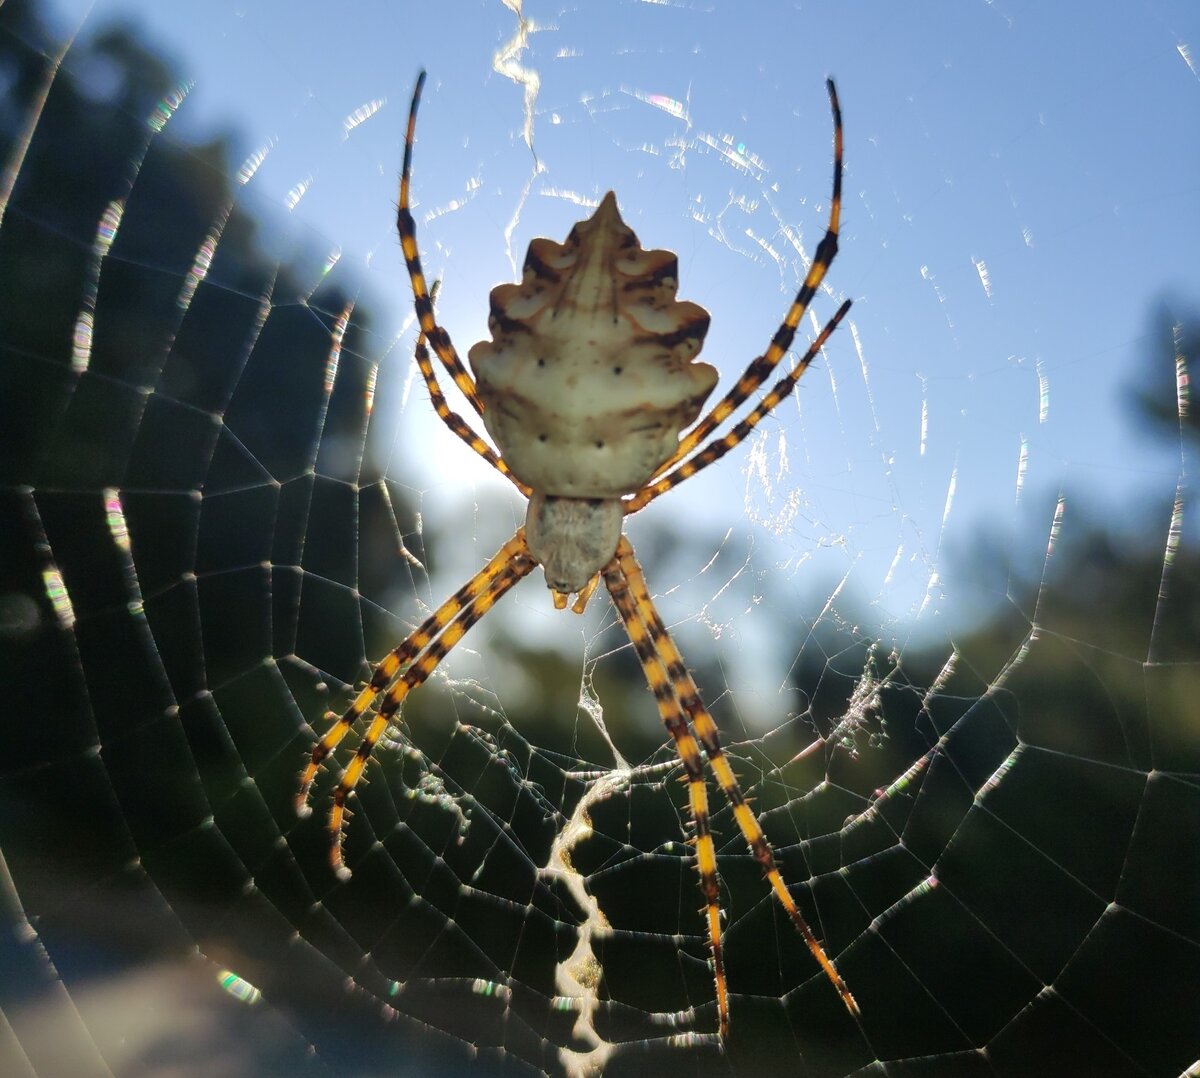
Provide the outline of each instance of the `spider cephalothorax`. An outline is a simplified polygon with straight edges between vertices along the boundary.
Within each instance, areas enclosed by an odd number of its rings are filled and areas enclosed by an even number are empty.
[[[826,82],[834,117],[834,179],[829,221],[807,275],[770,344],[711,411],[695,422],[718,379],[714,367],[696,360],[710,319],[703,307],[677,299],[677,258],[669,251],[645,250],[620,216],[613,193],[606,194],[591,217],[575,225],[564,244],[538,238],[530,244],[520,284],[501,284],[491,291],[490,340],[470,349],[471,376],[436,317],[421,265],[409,197],[415,119],[425,76],[419,75],[407,127],[397,223],[421,330],[415,355],[436,412],[453,432],[529,497],[526,522],[492,559],[374,668],[369,682],[315,747],[300,780],[296,809],[306,816],[311,785],[326,758],[363,716],[376,712],[335,789],[328,827],[332,867],[346,877],[341,844],[346,802],[362,775],[374,746],[397,715],[408,693],[423,683],[458,641],[508,590],[540,564],[559,609],[575,594],[574,611],[581,613],[602,578],[632,643],[685,773],[716,991],[719,1031],[729,1033],[729,998],[724,969],[717,860],[709,822],[705,760],[732,808],[734,819],[777,898],[852,1015],[859,1013],[854,997],[795,905],[756,815],[748,805],[721,745],[719,732],[657,611],[622,525],[623,519],[732,450],[792,389],[851,305],[845,301],[795,365],[725,434],[703,443],[772,374],[790,347],[797,327],[836,254],[841,202],[842,132],[840,109],[833,81]],[[493,438],[499,453],[447,404],[429,356],[426,340]]]

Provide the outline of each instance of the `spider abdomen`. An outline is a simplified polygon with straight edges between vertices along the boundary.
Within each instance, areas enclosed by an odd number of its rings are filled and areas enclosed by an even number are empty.
[[[644,250],[620,217],[613,194],[607,194],[591,218],[574,226],[565,244],[541,238],[530,243],[521,284],[498,285],[491,293],[490,340],[477,343],[468,354],[484,406],[483,422],[515,476],[538,492],[573,498],[614,498],[638,490],[675,450],[681,432],[694,421],[717,381],[717,370],[707,363],[695,362],[709,324],[709,314],[697,304],[677,300],[677,260],[670,251]]]

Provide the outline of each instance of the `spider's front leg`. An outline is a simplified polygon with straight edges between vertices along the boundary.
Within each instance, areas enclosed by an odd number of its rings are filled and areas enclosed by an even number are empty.
[[[670,674],[663,664],[650,628],[640,614],[638,604],[629,587],[628,577],[623,566],[623,554],[632,557],[632,546],[623,536],[617,553],[603,572],[606,585],[635,649],[665,726],[672,737],[687,779],[690,814],[694,829],[694,840],[714,975],[721,1038],[728,1036],[729,1022],[728,989],[724,970],[718,875],[715,848],[710,826],[706,783],[699,746],[682,709]]]
[[[342,835],[347,800],[361,778],[376,743],[390,725],[408,694],[424,682],[466,633],[512,587],[536,566],[526,543],[523,528],[519,530],[473,578],[461,587],[407,638],[375,667],[370,681],[312,750],[311,758],[300,777],[295,803],[297,814],[304,818],[312,812],[308,800],[312,785],[324,761],[362,716],[379,700],[378,711],[338,783],[328,821],[331,866],[341,879],[350,875],[342,856]]]
[[[716,856],[709,821],[700,747],[733,810],[738,827],[775,894],[820,967],[838,991],[847,1010],[856,1017],[860,1012],[853,995],[796,905],[775,862],[773,851],[753,810],[749,806],[721,745],[718,729],[652,601],[641,570],[628,539],[622,536],[615,556],[604,571],[605,580],[638,656],[664,721],[675,742],[688,782],[690,806],[694,824],[697,858],[713,960],[721,1037],[729,1034],[728,994],[723,965]]]

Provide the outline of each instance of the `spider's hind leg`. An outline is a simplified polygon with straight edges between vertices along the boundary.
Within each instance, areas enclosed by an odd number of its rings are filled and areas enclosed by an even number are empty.
[[[410,210],[410,181],[416,117],[427,73],[421,70],[414,89],[407,126],[397,214],[397,228],[414,296],[414,305],[422,332],[428,339],[448,372],[462,393],[467,397],[476,413],[482,415],[483,405],[476,388],[474,380],[460,359],[446,330],[437,323],[429,288],[422,268],[416,236],[415,221]]]
[[[800,321],[824,279],[837,253],[842,196],[843,150],[842,115],[835,85],[831,78],[826,81],[834,123],[834,167],[830,212],[826,230],[816,249],[812,262],[803,282],[765,353],[752,361],[731,389],[682,439],[676,452],[656,470],[656,475],[661,475],[672,468],[698,446],[765,382],[790,348]]]
[[[713,439],[700,451],[660,478],[649,483],[624,502],[626,516],[637,512],[650,502],[718,460],[742,442],[760,422],[791,394],[799,380],[851,307],[852,301],[846,300],[810,345],[799,362],[764,395],[758,405],[724,435]]]
[[[419,335],[415,351],[416,361],[430,395],[431,402],[437,415],[448,428],[477,454],[508,479],[528,498],[531,493],[530,488],[513,475],[507,464],[491,446],[457,413],[451,410],[440,387],[425,344],[426,338],[423,332]]]

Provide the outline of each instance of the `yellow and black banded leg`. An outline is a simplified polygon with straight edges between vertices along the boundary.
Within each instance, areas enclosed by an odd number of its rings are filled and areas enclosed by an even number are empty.
[[[425,648],[438,633],[476,599],[493,585],[505,566],[516,557],[528,554],[523,532],[521,528],[474,577],[455,592],[408,637],[375,666],[369,683],[314,747],[310,761],[301,775],[295,805],[298,815],[307,816],[312,811],[307,802],[312,784],[323,762],[404,666]]]
[[[361,777],[373,749],[410,691],[422,684],[463,636],[506,592],[537,565],[527,550],[523,529],[518,531],[478,574],[460,588],[411,635],[378,664],[368,685],[313,749],[310,761],[301,776],[296,802],[297,813],[306,817],[311,811],[307,803],[310,789],[320,766],[361,716],[365,715],[382,693],[383,699],[352,760],[338,781],[329,820],[332,868],[341,876],[349,875],[342,862],[341,835],[346,801]]]
[[[623,536],[615,557],[634,601],[639,621],[645,625],[658,659],[665,668],[673,694],[679,700],[706,755],[713,773],[732,808],[738,826],[776,896],[805,942],[812,955],[836,989],[851,1015],[859,1015],[859,1008],[848,987],[794,902],[777,867],[773,852],[755,814],[746,801],[737,778],[721,746],[718,729],[700,697],[696,686],[653,603],[631,545]]]
[[[650,483],[625,502],[625,515],[637,512],[650,502],[716,461],[738,445],[757,426],[759,422],[789,396],[815,357],[851,307],[852,301],[846,300],[810,345],[801,359],[792,370],[775,384],[754,409],[724,435],[712,441],[703,449],[663,477]]]
[[[421,329],[458,387],[468,399],[477,414],[482,415],[483,405],[475,386],[475,382],[461,361],[448,334],[436,321],[433,304],[423,271],[416,239],[415,223],[410,210],[410,181],[416,117],[426,73],[421,71],[414,89],[406,132],[397,217],[397,228],[413,291],[415,309]]]
[[[470,426],[459,414],[451,410],[441,390],[425,344],[425,334],[420,333],[416,347],[416,361],[426,384],[434,410],[446,426],[475,452],[509,480],[528,498],[531,493],[530,488],[515,477],[503,459]]]
[[[826,231],[816,250],[812,263],[804,281],[765,353],[753,360],[732,388],[697,424],[681,441],[677,450],[654,474],[661,475],[689,454],[701,443],[764,383],[791,346],[800,321],[816,293],[837,253],[842,195],[843,148],[842,116],[835,86],[831,78],[826,80],[834,122],[834,170],[830,215]]]
[[[659,657],[651,631],[639,613],[638,605],[630,590],[622,568],[621,551],[629,544],[622,538],[622,546],[603,572],[606,585],[637,654],[665,726],[672,737],[686,776],[700,887],[703,897],[716,991],[720,1036],[727,1037],[729,1027],[728,991],[724,967],[719,898],[719,885],[715,848],[711,832],[706,785],[699,745],[689,726],[671,681]]]
[[[519,555],[507,563],[490,586],[462,611],[406,670],[387,691],[352,760],[343,773],[335,790],[328,822],[331,867],[340,879],[349,879],[350,871],[344,864],[342,849],[342,832],[347,800],[362,777],[375,745],[391,723],[408,694],[423,683],[472,626],[486,614],[502,596],[533,569],[537,564],[530,555]]]

